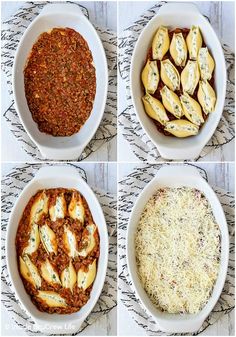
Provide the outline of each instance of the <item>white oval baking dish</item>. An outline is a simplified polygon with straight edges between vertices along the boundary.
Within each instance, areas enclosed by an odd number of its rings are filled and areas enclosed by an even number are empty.
[[[147,313],[150,314],[157,323],[161,331],[171,333],[189,333],[197,331],[199,329],[214,307],[220,296],[224,285],[227,272],[229,253],[229,244],[228,229],[224,213],[220,203],[212,188],[208,184],[201,176],[196,168],[189,166],[178,165],[180,166],[165,166],[161,168],[151,182],[149,182],[138,197],[132,210],[128,226],[126,243],[128,268],[130,278],[137,296],[140,300]],[[179,187],[186,186],[198,189],[205,195],[211,205],[215,217],[221,232],[221,254],[219,274],[211,296],[204,308],[197,314],[170,314],[162,312],[155,307],[144,290],[137,274],[134,240],[136,229],[142,212],[147,202],[158,188],[169,187]]]
[[[157,148],[161,156],[166,159],[180,160],[197,158],[202,150],[214,133],[222,115],[224,105],[226,89],[226,68],[224,56],[222,48],[217,36],[212,27],[205,17],[201,14],[195,4],[186,3],[169,3],[164,5],[159,9],[157,14],[153,17],[142,31],[135,46],[134,52],[132,57],[131,66],[131,92],[133,104],[139,121],[144,130],[153,143]],[[141,72],[143,68],[148,49],[150,48],[152,39],[155,32],[160,25],[164,25],[171,29],[178,28],[190,28],[192,25],[199,26],[205,42],[211,52],[215,61],[215,87],[217,99],[215,111],[210,114],[206,122],[201,129],[198,135],[187,138],[168,137],[160,133],[153,122],[146,114],[141,99],[144,93],[141,81]]]
[[[78,5],[57,3],[58,4],[50,4],[45,6],[40,13],[27,28],[18,46],[15,56],[13,71],[13,89],[15,106],[22,124],[27,132],[32,141],[36,144],[44,158],[56,160],[72,160],[78,158],[95,133],[101,121],[104,112],[107,94],[108,78],[107,62],[105,52],[101,41],[95,29],[89,21],[83,14]],[[96,93],[92,111],[88,119],[78,133],[68,137],[54,137],[45,133],[40,132],[36,123],[35,123],[29,110],[25,96],[23,71],[28,57],[33,45],[36,41],[41,33],[45,32],[56,27],[68,27],[73,29],[80,33],[87,42],[92,54],[96,70]]]
[[[108,237],[106,224],[102,209],[94,193],[85,181],[81,178],[76,169],[72,167],[57,166],[51,167],[44,167],[40,169],[32,180],[28,183],[19,196],[12,210],[8,224],[6,249],[7,265],[10,277],[16,296],[19,300],[22,306],[35,322],[39,330],[47,334],[71,334],[79,330],[80,326],[89,314],[95,305],[101,293],[105,279],[107,267],[108,255]],[[97,273],[88,302],[76,313],[64,315],[54,314],[49,314],[45,312],[40,312],[32,302],[29,295],[27,294],[18,271],[17,260],[15,245],[15,239],[18,225],[24,210],[29,200],[39,189],[56,188],[56,187],[71,188],[77,189],[85,198],[88,204],[95,222],[98,228],[100,239],[100,256],[98,262]]]

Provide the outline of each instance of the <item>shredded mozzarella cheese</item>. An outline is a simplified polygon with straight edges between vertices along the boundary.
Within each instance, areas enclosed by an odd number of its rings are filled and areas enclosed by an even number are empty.
[[[135,238],[136,258],[139,277],[144,288],[154,305],[163,311],[170,313],[197,313],[202,309],[209,299],[218,275],[220,259],[220,230],[216,222],[209,203],[203,194],[198,190],[186,187],[172,188],[159,189],[155,195],[148,201],[141,216],[137,229]]]

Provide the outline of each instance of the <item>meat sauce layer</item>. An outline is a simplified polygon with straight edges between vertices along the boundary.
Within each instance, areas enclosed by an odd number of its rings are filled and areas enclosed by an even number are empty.
[[[24,76],[25,94],[29,109],[35,122],[37,123],[40,131],[55,136],[70,136],[78,132],[89,117],[92,110],[96,91],[96,73],[91,52],[85,39],[79,33],[72,29],[68,28],[54,28],[49,32],[45,32],[40,35],[37,41],[33,46],[24,71]]]

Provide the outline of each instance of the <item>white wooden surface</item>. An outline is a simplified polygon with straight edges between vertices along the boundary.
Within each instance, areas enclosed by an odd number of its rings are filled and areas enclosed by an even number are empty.
[[[2,144],[1,146],[2,152],[2,161],[32,161],[31,157],[27,155],[9,129],[8,125],[2,115],[10,105],[11,101],[7,90],[5,74],[2,74],[1,89],[2,100],[1,111]],[[106,27],[116,31],[117,29],[116,23],[117,9],[116,2],[107,2],[103,1],[99,2],[81,1],[81,4],[89,10],[90,21],[95,24],[101,27]],[[88,158],[86,161],[116,161],[117,151],[117,142],[116,137],[109,142],[105,144]],[[11,15],[22,5],[23,1],[1,1],[2,16],[1,17],[2,21],[6,20]],[[7,147],[8,151],[5,151]]]
[[[207,171],[209,184],[213,186],[217,186],[233,193],[235,192],[235,187],[234,183],[235,179],[235,167],[234,163],[196,163],[197,166],[201,167]],[[119,299],[119,293],[118,296],[118,335],[125,336],[134,336],[145,335],[143,329],[138,326],[131,316],[126,308]],[[230,312],[232,313],[226,315],[216,322],[216,324],[212,326],[206,331],[202,333],[202,335],[213,336],[231,336],[235,335],[235,311]],[[138,164],[131,163],[133,164],[119,164],[118,173],[118,180],[129,174]],[[118,276],[119,274],[119,258],[118,260]]]
[[[88,180],[88,184],[92,187],[102,189],[111,193],[117,193],[117,183],[116,185],[117,177],[117,167],[116,163],[79,163],[78,166],[85,170],[87,175]],[[117,329],[117,309],[113,308],[109,313],[104,315],[93,324],[89,327],[84,330],[80,335],[95,336],[112,335],[116,335]],[[23,330],[16,325],[9,314],[1,304],[1,336],[24,336],[25,334]],[[7,174],[16,164],[11,163],[2,164],[2,175]]]
[[[219,38],[230,46],[232,46],[233,51],[235,47],[235,22],[234,13],[235,1],[230,1],[225,2],[209,1],[202,2],[200,1],[191,1],[197,5],[201,13],[208,16],[215,31]],[[118,12],[118,34],[122,32],[122,30],[126,28],[136,20],[148,9],[154,5],[156,1],[125,1],[119,3]],[[211,151],[207,156],[202,159],[202,161],[234,161],[234,143],[233,141],[219,149]],[[137,162],[139,160],[133,153],[129,145],[120,132],[118,132],[118,160],[124,162],[128,162],[132,161]],[[119,97],[118,116],[126,107],[125,84],[118,73],[119,85],[118,87]]]

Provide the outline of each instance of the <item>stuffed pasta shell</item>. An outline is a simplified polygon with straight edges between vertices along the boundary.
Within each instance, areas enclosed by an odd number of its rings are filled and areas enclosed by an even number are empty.
[[[29,254],[29,255],[33,253],[38,249],[40,242],[40,238],[38,225],[35,223],[31,225],[30,238],[29,236],[28,245],[23,249],[24,254]]]
[[[170,48],[170,53],[174,61],[177,66],[185,66],[187,58],[187,46],[184,38],[182,34],[183,33],[174,33],[171,41]]]
[[[160,92],[162,97],[162,100],[163,104],[166,109],[167,110],[177,118],[179,118],[183,115],[183,111],[181,103],[179,97],[172,91],[166,86],[164,86]]]
[[[37,299],[38,298],[47,304],[47,306],[52,307],[66,307],[67,305],[66,300],[61,296],[57,293],[53,291],[44,291],[40,290],[37,295]]]
[[[83,246],[85,246],[85,248],[84,248],[78,252],[78,255],[81,256],[85,257],[93,250],[96,245],[95,237],[96,227],[94,224],[91,224],[87,225],[82,235],[84,238],[82,242]]]
[[[53,267],[51,263],[50,263],[48,259],[42,263],[41,266],[41,274],[45,281],[49,283],[50,284],[57,284],[61,285],[61,282],[57,272]]]
[[[44,190],[43,192],[38,195],[35,199],[31,208],[30,215],[30,223],[38,223],[40,220],[43,214],[47,214],[48,212],[48,197],[45,192]]]
[[[169,37],[168,30],[166,27],[162,26],[160,26],[157,31],[153,39],[152,44],[152,56],[154,60],[162,60],[164,56],[167,52],[169,48],[170,42]]]
[[[76,282],[76,272],[74,267],[71,261],[70,260],[69,266],[64,269],[61,274],[61,282],[63,287],[65,288],[69,288],[71,291],[72,293],[73,289],[73,288]]]
[[[64,227],[63,242],[65,247],[67,251],[69,257],[74,258],[77,256],[78,256],[78,244],[77,242],[75,233],[68,228],[68,226],[66,226]]]
[[[67,207],[66,203],[63,192],[62,194],[58,195],[56,198],[54,205],[51,206],[49,210],[50,217],[52,221],[56,221],[57,219],[64,218],[66,214],[67,211]]]
[[[197,60],[198,53],[200,49],[202,46],[202,36],[200,30],[198,26],[192,26],[186,39],[188,49],[189,53],[189,56],[191,60]]]
[[[40,237],[42,244],[44,248],[48,254],[52,253],[57,254],[57,241],[56,236],[52,229],[46,224],[39,228]]]
[[[209,52],[208,48],[206,46],[205,48],[201,48],[198,54],[198,63],[202,80],[207,81],[205,80],[209,80],[212,78],[212,74],[214,70],[215,64],[214,60]]]
[[[20,257],[19,260],[20,272],[24,279],[31,283],[37,289],[41,287],[41,278],[37,268],[33,263],[29,257],[28,255],[23,255],[23,257]]]
[[[163,125],[167,124],[166,123],[169,119],[167,115],[164,107],[161,102],[147,93],[142,99],[145,109],[146,113],[152,118],[156,120]]]
[[[93,283],[96,275],[96,259],[90,264],[89,264],[87,272],[86,270],[85,272],[83,268],[79,269],[77,276],[77,286],[85,290]]]
[[[167,60],[161,61],[161,78],[165,85],[169,87],[168,88],[172,90],[172,91],[179,90],[180,86],[180,78],[178,70],[175,67],[169,59],[165,59]]]
[[[182,119],[180,120],[175,120],[168,122],[165,126],[165,130],[177,137],[179,138],[183,138],[191,136],[197,134],[199,129],[198,126],[186,120]]]
[[[181,81],[182,87],[184,92],[186,92],[191,95],[193,95],[200,78],[200,73],[199,71],[197,62],[189,60],[186,65],[181,74]]]
[[[80,194],[74,192],[71,199],[68,209],[68,212],[71,218],[79,220],[83,225],[85,218],[85,211],[82,198]]]
[[[209,81],[200,81],[199,83],[199,87],[197,95],[198,97],[199,103],[201,104],[203,111],[207,114],[214,111],[216,100],[216,95],[214,90],[208,82]]]
[[[184,114],[189,121],[198,126],[200,126],[203,122],[204,124],[204,119],[203,119],[201,107],[199,103],[186,93],[184,93],[180,98],[182,105],[184,113]]]
[[[142,80],[145,90],[149,93],[154,94],[157,89],[159,81],[159,71],[157,66],[157,62],[154,60],[155,61],[148,60],[142,72]]]

